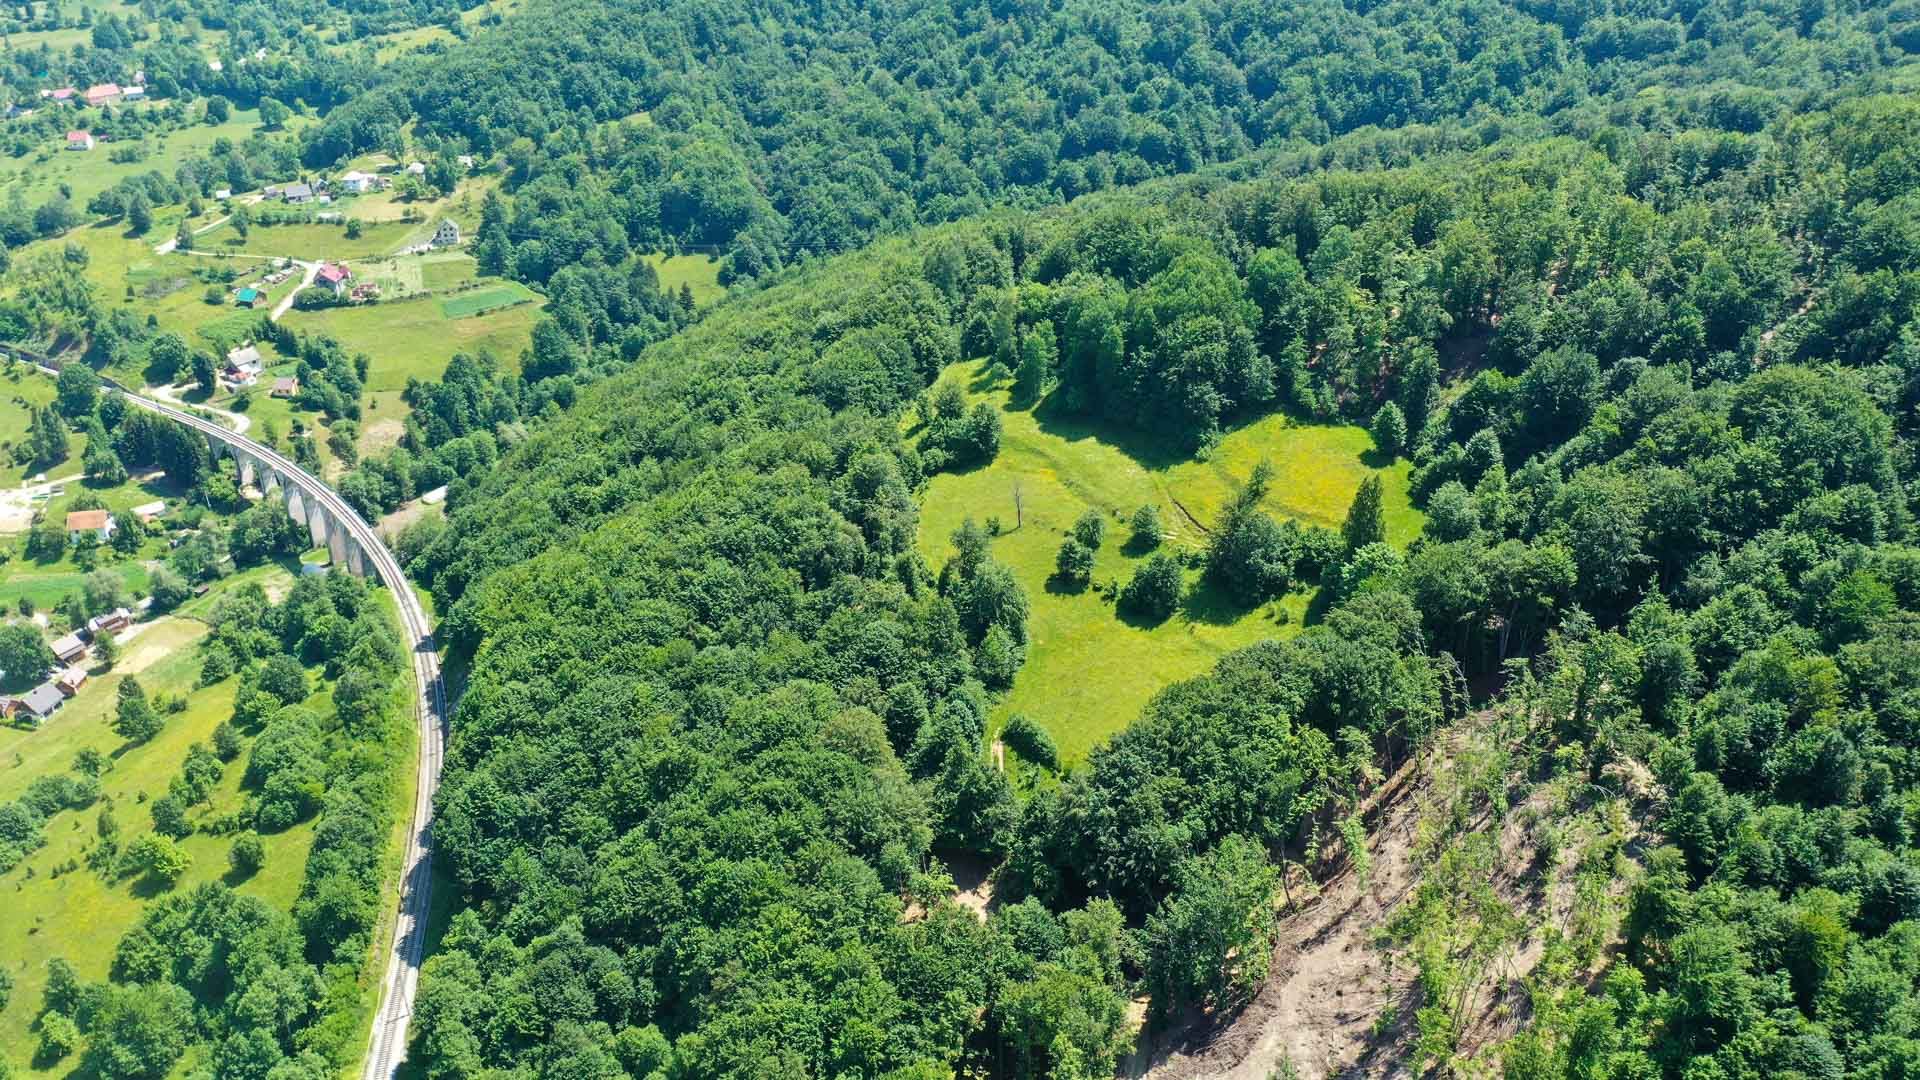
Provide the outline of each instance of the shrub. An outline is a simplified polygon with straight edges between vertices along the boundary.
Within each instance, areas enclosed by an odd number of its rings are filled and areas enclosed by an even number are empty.
[[[1023,759],[1050,769],[1058,769],[1058,755],[1057,748],[1050,736],[1040,725],[1025,714],[1015,713],[1008,721],[1001,734],[1002,741]]]
[[[1170,555],[1160,553],[1152,557],[1135,575],[1125,587],[1120,598],[1120,604],[1127,611],[1157,621],[1163,620],[1171,615],[1179,605],[1183,587],[1183,580],[1179,562]]]
[[[1070,538],[1064,541],[1058,552],[1056,560],[1056,574],[1063,581],[1072,585],[1084,587],[1091,578],[1094,562],[1093,552],[1079,540]]]
[[[1105,517],[1097,510],[1090,509],[1081,515],[1074,524],[1072,530],[1073,538],[1090,550],[1097,550],[1105,537],[1106,525]]]
[[[266,855],[263,842],[256,832],[247,832],[238,837],[229,851],[228,856],[229,864],[236,874],[249,877],[256,873],[264,866]]]
[[[1155,549],[1163,543],[1165,538],[1164,527],[1158,508],[1152,504],[1144,504],[1132,515],[1131,524],[1134,544],[1145,550]]]

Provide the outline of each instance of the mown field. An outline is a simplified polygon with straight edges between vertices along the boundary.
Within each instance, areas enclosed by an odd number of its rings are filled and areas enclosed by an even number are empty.
[[[367,385],[368,392],[403,390],[409,378],[436,379],[454,354],[490,349],[504,364],[517,364],[522,351],[527,347],[542,305],[528,302],[464,318],[448,317],[439,299],[427,298],[309,311],[289,311],[282,323],[303,332],[328,334],[351,351],[364,352],[372,359]]]
[[[475,261],[471,256],[455,251],[436,251],[421,255],[396,256],[391,258],[355,260],[348,265],[357,281],[367,281],[380,285],[383,300],[394,300],[425,292],[441,292],[474,279],[478,273]]]
[[[241,237],[230,222],[196,237],[195,246],[199,251],[279,256],[309,260],[344,261],[385,255],[405,245],[416,226],[402,221],[363,223],[359,237],[348,238],[345,223],[306,223],[264,224],[253,222],[245,237]]]
[[[460,319],[511,306],[535,299],[537,295],[526,287],[516,282],[503,282],[497,285],[476,288],[441,300],[440,309],[448,319]]]
[[[1301,424],[1277,415],[1230,432],[1208,461],[1167,460],[1154,448],[1098,423],[1061,419],[1011,407],[1007,388],[974,390],[972,395],[1001,406],[1005,432],[999,457],[988,467],[933,477],[921,499],[920,551],[936,569],[951,555],[950,535],[966,517],[999,519],[1006,531],[992,542],[993,557],[1009,565],[1029,594],[1031,644],[1026,662],[992,719],[996,728],[1015,712],[1027,713],[1050,730],[1066,762],[1079,761],[1101,740],[1130,723],[1155,692],[1172,682],[1207,671],[1220,655],[1267,638],[1295,634],[1308,617],[1313,595],[1297,591],[1278,602],[1245,610],[1209,588],[1191,589],[1184,609],[1156,627],[1121,617],[1113,603],[1114,588],[1129,580],[1146,555],[1129,547],[1128,519],[1143,503],[1158,505],[1171,549],[1204,547],[1205,533],[1235,489],[1262,459],[1273,462],[1276,480],[1263,505],[1270,514],[1337,528],[1363,478],[1378,471],[1384,479],[1389,540],[1403,545],[1418,533],[1423,519],[1408,503],[1408,462],[1375,468],[1372,437],[1361,427]],[[1096,554],[1094,587],[1073,593],[1051,584],[1058,549],[1074,521],[1089,508],[1108,517],[1107,537]],[[948,376],[977,387],[983,369],[971,362],[950,368]],[[1024,506],[1024,521],[1016,529],[1015,486]]]

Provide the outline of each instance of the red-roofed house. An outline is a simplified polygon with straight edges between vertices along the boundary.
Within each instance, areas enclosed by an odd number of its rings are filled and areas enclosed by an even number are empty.
[[[93,85],[86,90],[84,95],[87,105],[96,107],[120,100],[122,93],[121,87],[114,83],[107,83]]]
[[[352,278],[351,272],[342,264],[322,264],[316,275],[316,283],[331,289],[337,296],[345,292]]]
[[[87,131],[77,130],[66,132],[67,149],[71,151],[91,151],[95,145],[95,138]]]
[[[111,514],[105,510],[70,511],[66,520],[66,530],[70,538],[76,539],[85,534],[92,534],[102,543],[111,540],[117,526]]]
[[[56,102],[69,103],[73,101],[77,92],[74,88],[69,86],[50,90],[41,90],[40,97],[50,99]]]

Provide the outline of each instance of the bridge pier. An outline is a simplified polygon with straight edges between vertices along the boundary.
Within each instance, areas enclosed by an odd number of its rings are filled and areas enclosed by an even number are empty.
[[[351,541],[346,529],[329,519],[326,523],[327,539],[327,546],[331,562],[338,567],[347,564],[348,551]]]
[[[372,570],[372,559],[345,522],[338,520],[325,503],[302,489],[292,474],[285,475],[271,462],[209,434],[207,438],[212,465],[218,469],[222,457],[231,457],[240,489],[255,487],[266,497],[283,499],[289,518],[302,527],[314,546],[326,549],[331,563],[363,578]]]

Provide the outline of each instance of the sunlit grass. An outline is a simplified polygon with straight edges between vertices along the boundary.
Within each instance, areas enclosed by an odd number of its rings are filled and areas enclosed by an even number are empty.
[[[1311,595],[1303,591],[1248,610],[1210,588],[1193,589],[1183,610],[1158,626],[1120,617],[1112,597],[1146,557],[1129,546],[1128,520],[1143,503],[1159,505],[1168,533],[1168,550],[1198,550],[1231,494],[1261,460],[1272,461],[1276,475],[1265,509],[1310,524],[1338,527],[1362,479],[1378,471],[1385,481],[1389,539],[1402,545],[1418,533],[1422,517],[1407,501],[1409,464],[1374,461],[1372,438],[1357,426],[1303,425],[1275,415],[1230,432],[1207,461],[1179,458],[1153,443],[1107,425],[1010,408],[1006,388],[984,388],[979,365],[963,363],[947,373],[1003,409],[1004,437],[999,457],[988,467],[933,477],[921,501],[920,551],[936,569],[952,552],[948,537],[964,518],[998,518],[1005,530],[992,544],[993,557],[1009,565],[1029,594],[1031,644],[1025,665],[994,713],[996,727],[1014,712],[1025,712],[1049,729],[1067,762],[1082,759],[1098,742],[1129,724],[1155,692],[1174,682],[1205,672],[1223,654],[1267,638],[1296,634],[1307,616]],[[1057,550],[1075,520],[1090,507],[1108,516],[1107,538],[1097,553],[1093,588],[1067,592],[1052,581]],[[1198,583],[1198,571],[1188,571],[1189,586]]]

